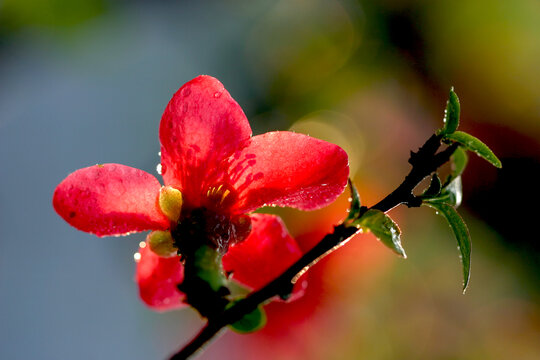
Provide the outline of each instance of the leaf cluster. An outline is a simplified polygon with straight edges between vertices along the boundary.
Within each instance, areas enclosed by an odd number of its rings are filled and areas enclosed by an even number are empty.
[[[450,158],[451,166],[451,173],[442,181],[437,172],[432,173],[430,185],[418,196],[411,195],[414,199],[420,200],[419,204],[432,208],[446,219],[456,238],[462,264],[463,276],[463,292],[468,287],[470,275],[471,238],[466,224],[456,209],[461,204],[462,194],[461,177],[468,163],[468,156],[467,151],[473,152],[499,169],[502,165],[500,161],[487,145],[472,135],[458,130],[460,115],[460,106],[459,99],[452,87],[450,91],[443,120],[443,127],[437,130],[435,134],[439,142],[438,146],[445,144],[454,149]],[[377,209],[362,207],[358,193],[353,183],[349,181],[351,196],[351,203],[348,216],[345,220],[344,224],[372,232],[380,241],[398,255],[407,258],[401,243],[401,232],[397,224],[387,215],[382,211]],[[436,158],[435,151],[431,154],[427,152],[427,157],[420,159],[425,162]],[[412,153],[410,164],[417,166],[418,161],[413,156],[419,157],[418,153]],[[403,203],[410,204],[410,201]]]

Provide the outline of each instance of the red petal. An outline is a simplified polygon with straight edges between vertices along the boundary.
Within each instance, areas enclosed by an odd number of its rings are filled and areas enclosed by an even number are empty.
[[[99,236],[120,235],[136,231],[168,229],[169,221],[158,209],[157,200],[161,185],[155,177],[141,170],[118,164],[105,164],[92,166],[78,170],[71,174],[58,185],[53,195],[53,205],[58,214],[77,229],[95,234]]]
[[[177,285],[183,281],[183,269],[178,256],[164,258],[157,255],[150,250],[148,245],[138,250],[141,256],[137,264],[136,273],[136,281],[138,285],[141,299],[150,307],[156,310],[164,311],[186,306],[184,302],[185,295],[177,289]]]
[[[217,79],[209,76],[200,76],[187,83],[175,93],[166,108],[160,124],[160,133],[162,164],[162,170],[165,183],[181,190],[187,198],[189,203],[194,207],[199,206],[199,197],[208,190],[208,185],[214,185],[216,179],[224,170],[222,161],[228,157],[245,141],[251,137],[251,129],[247,119],[241,108]]]
[[[313,210],[327,205],[336,199],[343,191],[346,185],[349,172],[347,155],[344,150],[336,145],[304,135],[290,132],[272,132],[253,137],[248,146],[234,154],[229,172],[233,186],[237,189],[239,198],[235,210],[240,213],[254,210],[264,205],[288,206],[304,210]]]
[[[254,289],[259,289],[278,276],[303,255],[296,242],[289,234],[284,224],[280,218],[274,215],[258,214],[251,215],[252,225],[252,231],[248,238],[242,242],[231,246],[228,251],[224,256],[222,261],[225,271],[232,272],[232,278]]]

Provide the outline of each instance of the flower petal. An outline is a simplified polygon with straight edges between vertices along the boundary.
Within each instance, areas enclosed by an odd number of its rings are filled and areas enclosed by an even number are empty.
[[[248,146],[240,150],[231,157],[231,164],[229,169],[230,181],[238,192],[238,199],[235,211],[240,213],[254,210],[264,205],[288,206],[304,210],[313,210],[327,205],[336,199],[343,191],[346,185],[349,172],[347,155],[343,149],[336,145],[301,134],[289,132],[270,132],[265,134],[253,137]]]
[[[177,285],[183,281],[183,267],[178,256],[165,258],[159,256],[152,252],[146,242],[146,246],[139,248],[140,258],[137,263],[136,274],[135,279],[139,287],[140,298],[150,307],[156,310],[162,311],[175,309],[187,305],[183,302],[185,295],[178,290]]]
[[[254,214],[251,216],[252,224],[252,231],[247,239],[239,243],[232,245],[224,256],[222,261],[225,271],[232,272],[232,278],[254,289],[259,289],[278,276],[303,255],[296,242],[289,234],[282,220],[278,216],[263,214]]]
[[[71,174],[58,185],[53,195],[53,205],[58,214],[71,225],[80,230],[101,236],[114,235],[120,235],[136,231],[168,229],[169,221],[160,211],[157,205],[158,196],[161,185],[155,177],[141,170],[118,164],[105,164],[92,166],[78,170]]]
[[[217,79],[209,76],[200,76],[183,85],[174,95],[165,109],[160,126],[160,134],[163,178],[166,184],[177,188],[183,192],[191,205],[195,207],[199,205],[199,198],[224,170],[222,161],[228,157],[246,141],[251,137],[251,129],[247,119],[241,108]]]

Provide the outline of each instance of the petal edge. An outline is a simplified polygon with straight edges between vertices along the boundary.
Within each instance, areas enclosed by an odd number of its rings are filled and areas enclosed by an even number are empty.
[[[80,230],[94,234],[98,236],[121,235],[131,232],[150,230],[165,230],[169,225],[167,218],[158,210],[157,199],[161,185],[155,177],[141,170],[123,165],[117,164],[103,164],[80,169],[67,176],[56,188],[53,197],[53,206],[58,214],[71,225]]]
[[[199,197],[214,180],[224,171],[222,161],[227,158],[251,137],[251,128],[247,119],[239,104],[235,101],[220,82],[211,76],[202,75],[197,77],[184,85],[175,93],[165,109],[160,125],[160,136],[162,159],[162,170],[165,183],[181,190],[193,206],[199,206]]]
[[[238,192],[238,202],[236,211],[240,213],[252,211],[264,205],[286,206],[304,210],[313,210],[326,206],[336,199],[346,187],[349,171],[347,154],[339,146],[301,134],[284,131],[267,133],[253,137],[247,146],[235,153],[232,157],[229,173],[231,177],[231,182]]]
[[[178,256],[166,258],[158,256],[150,250],[148,243],[144,243],[147,245],[139,249],[140,258],[137,264],[135,279],[139,288],[139,294],[144,303],[151,308],[158,311],[164,311],[171,310],[187,306],[183,301],[186,296],[177,289],[177,285],[183,281],[183,267]]]

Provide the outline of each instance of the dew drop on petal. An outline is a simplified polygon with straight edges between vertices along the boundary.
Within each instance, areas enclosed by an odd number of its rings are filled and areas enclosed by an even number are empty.
[[[160,158],[162,154],[160,150],[158,153],[158,156],[160,156]]]
[[[160,164],[157,164],[156,169],[157,173],[161,175],[162,175],[162,164],[158,163]]]
[[[145,241],[141,241],[139,244],[140,249],[141,248],[145,248],[146,246],[147,245]]]
[[[138,252],[137,252],[132,256],[134,257],[134,261],[137,262],[139,262],[141,259],[141,254]]]
[[[223,94],[220,92],[215,92],[213,96],[215,97],[213,98],[218,98]]]

